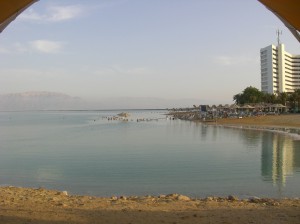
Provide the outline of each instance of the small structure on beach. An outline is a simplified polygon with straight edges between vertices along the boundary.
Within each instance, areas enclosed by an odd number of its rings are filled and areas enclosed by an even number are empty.
[[[131,115],[129,113],[123,112],[118,114],[116,114],[120,117],[129,117]]]

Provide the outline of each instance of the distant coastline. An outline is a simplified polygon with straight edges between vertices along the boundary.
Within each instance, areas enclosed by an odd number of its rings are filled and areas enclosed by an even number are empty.
[[[96,96],[92,99],[79,97],[57,92],[37,91],[32,91],[28,92],[0,94],[0,111],[29,111],[42,110],[40,111],[49,110],[74,110],[78,111],[85,110],[106,110],[108,111],[124,109],[129,110],[149,109],[150,110],[158,108],[159,110],[174,107],[190,105],[194,102],[205,102],[205,100],[197,99],[170,99],[151,97],[141,97],[137,96],[131,97],[124,96],[108,97]]]

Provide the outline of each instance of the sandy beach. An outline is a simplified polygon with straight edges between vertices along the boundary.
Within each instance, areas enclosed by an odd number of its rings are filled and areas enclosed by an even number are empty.
[[[300,128],[300,115],[298,114],[289,114],[285,115],[267,115],[263,116],[245,117],[240,119],[238,118],[227,118],[217,119],[216,123],[218,124],[229,125],[241,125],[254,126],[275,127],[296,128]]]
[[[15,223],[21,224],[25,223],[44,224],[53,223],[57,224],[88,223],[114,223],[118,224],[151,223],[169,223],[173,224],[188,223],[274,223],[300,223],[300,199],[284,199],[280,200],[252,198],[240,200],[233,196],[225,198],[213,197],[208,197],[204,199],[193,199],[186,196],[175,194],[168,195],[137,197],[121,197],[101,198],[95,197],[70,195],[66,192],[61,192],[52,190],[38,189],[31,189],[11,187],[2,187],[0,190],[0,223],[4,223],[8,224]]]
[[[166,195],[137,197],[133,196],[115,196],[108,198],[72,195],[67,192],[61,192],[53,190],[40,189],[32,189],[12,187],[0,187],[0,223],[11,224],[31,223],[36,224],[48,224],[52,223],[56,224],[105,223],[127,224],[142,223],[168,223],[172,224],[189,223],[266,223],[294,223],[292,224],[300,223],[300,202],[299,198],[280,199],[267,199],[255,198],[239,199],[233,196],[222,198],[213,196],[201,199],[190,198],[186,196],[175,194]],[[300,115],[279,115],[277,116],[266,116],[237,119],[226,118],[217,120],[216,124],[221,125],[237,125],[269,127],[283,127],[300,128]]]

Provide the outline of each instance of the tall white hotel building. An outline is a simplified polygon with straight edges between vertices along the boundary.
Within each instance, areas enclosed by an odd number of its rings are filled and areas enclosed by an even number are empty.
[[[272,45],[265,47],[260,50],[261,70],[261,91],[268,93],[275,94],[282,92],[292,92],[296,89],[300,89],[300,55],[293,55],[285,51],[284,44],[278,44],[278,46]]]

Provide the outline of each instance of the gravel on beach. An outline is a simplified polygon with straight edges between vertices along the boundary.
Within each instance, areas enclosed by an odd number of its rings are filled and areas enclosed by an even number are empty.
[[[246,199],[240,199],[232,195],[224,198],[213,196],[201,199],[191,198],[187,196],[176,194],[153,196],[145,196],[141,197],[133,196],[114,196],[105,198],[88,196],[69,195],[68,192],[63,192],[52,190],[48,190],[41,188],[35,189],[11,187],[0,187],[0,223],[10,224],[14,223],[19,224],[29,223],[34,224],[53,224],[106,223],[126,224],[133,223],[172,223],[240,223],[300,223],[300,200],[297,198],[280,200],[254,197]]]

